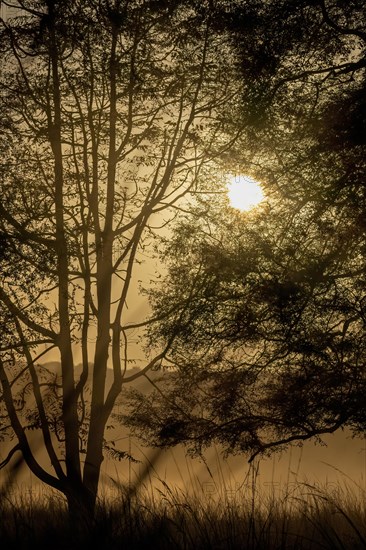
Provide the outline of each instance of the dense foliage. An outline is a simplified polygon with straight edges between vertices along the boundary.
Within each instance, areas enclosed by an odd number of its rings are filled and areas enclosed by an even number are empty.
[[[175,342],[167,363],[171,373],[148,400],[135,394],[134,417],[128,422],[155,444],[169,445],[184,441],[193,453],[218,440],[228,452],[245,452],[251,456],[291,442],[304,440],[348,425],[356,432],[364,432],[366,417],[364,396],[366,381],[365,359],[366,283],[365,261],[366,199],[365,174],[365,96],[365,15],[363,2],[268,2],[266,16],[272,31],[263,35],[254,65],[245,53],[245,16],[235,18],[234,37],[242,37],[237,46],[242,58],[243,79],[253,77],[259,113],[248,120],[247,134],[252,137],[252,146],[237,155],[237,172],[252,175],[262,182],[268,199],[251,213],[239,213],[217,200],[197,207],[196,216],[183,216],[177,225],[174,239],[167,243],[164,259],[170,264],[168,276],[150,295],[156,317],[163,320],[151,328],[151,346],[174,336]]]

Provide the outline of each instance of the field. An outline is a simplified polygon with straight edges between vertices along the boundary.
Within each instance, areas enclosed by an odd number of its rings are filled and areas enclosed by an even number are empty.
[[[70,527],[64,502],[55,494],[37,496],[20,492],[16,495],[3,493],[1,502],[0,547],[4,550],[21,550],[25,549],[78,550],[91,547],[110,550],[125,549],[175,549],[250,550],[295,549],[360,550],[366,548],[366,495],[364,489],[353,483],[343,483],[329,489],[305,483],[291,484],[278,494],[263,493],[257,486],[255,475],[242,487],[221,486],[203,496],[202,492],[186,491],[171,487],[163,480],[152,488],[151,481],[138,487],[116,487],[113,498],[101,499],[93,525]]]

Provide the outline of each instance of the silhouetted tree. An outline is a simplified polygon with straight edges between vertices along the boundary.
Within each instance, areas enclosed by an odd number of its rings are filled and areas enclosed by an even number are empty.
[[[2,139],[0,223],[2,254],[0,299],[2,332],[0,348],[1,434],[13,438],[14,444],[1,466],[7,465],[18,451],[37,478],[65,495],[73,521],[93,517],[104,451],[112,450],[105,439],[105,430],[121,387],[162,362],[175,338],[169,338],[156,354],[136,355],[136,331],[149,321],[149,314],[129,319],[128,307],[134,306],[139,278],[148,286],[148,278],[139,267],[153,246],[154,236],[172,220],[179,208],[189,208],[189,196],[217,189],[217,162],[229,151],[241,133],[237,66],[227,32],[214,28],[210,3],[106,0],[68,1],[20,0],[21,15],[3,23],[0,37],[2,61],[0,106],[3,132]],[[38,461],[29,431],[38,431],[49,460],[49,467]],[[60,366],[60,373],[45,364],[51,350]],[[109,386],[105,380],[109,366],[113,371],[113,381]],[[138,361],[139,371],[131,375],[127,368]],[[124,456],[124,452],[112,449],[114,455]]]
[[[366,419],[365,318],[366,295],[365,248],[366,213],[365,160],[365,11],[363,2],[304,1],[266,2],[266,10],[273,10],[271,31],[264,35],[261,45],[262,56],[256,50],[253,60],[245,56],[245,17],[231,22],[235,36],[244,35],[237,49],[242,52],[243,75],[250,65],[258,107],[247,130],[253,141],[253,158],[248,173],[263,182],[268,199],[257,209],[244,215],[219,202],[202,205],[202,216],[187,216],[178,223],[174,239],[166,243],[164,260],[170,262],[168,277],[149,295],[156,317],[162,319],[150,332],[150,344],[175,340],[164,362],[171,372],[162,385],[155,379],[156,390],[148,400],[135,393],[131,406],[134,414],[128,421],[147,440],[158,445],[186,444],[193,453],[216,441],[221,443],[227,452],[244,452],[251,456],[348,426],[356,432],[364,432]]]

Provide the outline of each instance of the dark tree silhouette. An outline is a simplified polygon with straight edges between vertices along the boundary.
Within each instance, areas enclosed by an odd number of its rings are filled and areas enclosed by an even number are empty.
[[[134,415],[127,420],[136,432],[158,445],[187,444],[191,452],[198,452],[215,441],[221,443],[227,452],[246,452],[250,457],[348,426],[356,432],[364,432],[366,423],[365,316],[366,299],[365,262],[366,199],[365,186],[365,12],[363,2],[304,2],[283,1],[266,4],[272,32],[265,34],[252,64],[245,55],[245,17],[231,22],[235,36],[244,38],[238,44],[244,74],[250,62],[258,111],[251,111],[252,161],[249,173],[263,183],[268,198],[263,205],[247,214],[242,214],[219,202],[204,205],[201,216],[187,216],[178,223],[174,239],[166,243],[164,259],[170,263],[168,277],[149,294],[155,315],[164,320],[150,329],[151,344],[175,340],[164,362],[171,372],[162,385],[155,379],[156,390],[148,400],[134,393],[131,405]]]
[[[0,466],[6,466],[18,452],[36,477],[65,495],[73,521],[93,517],[104,452],[125,456],[123,450],[113,449],[105,438],[105,430],[121,388],[162,362],[175,338],[169,338],[157,352],[135,358],[136,331],[149,322],[149,312],[130,320],[128,307],[134,306],[139,278],[148,284],[149,275],[138,269],[153,247],[154,235],[167,226],[180,208],[189,208],[189,197],[214,190],[218,185],[218,161],[228,154],[241,133],[237,66],[227,31],[215,28],[209,3],[103,0],[62,1],[44,0],[21,0],[19,17],[2,22],[0,41],[2,61],[0,110],[2,119],[0,228],[2,257],[1,262],[0,315],[2,328],[0,350],[1,412],[1,438],[11,438],[14,444]],[[30,434],[37,432],[49,459],[47,465],[38,461]],[[60,373],[45,364],[51,350],[59,363]],[[131,375],[128,368],[137,359],[140,369]],[[113,371],[113,383],[107,384],[107,368]]]

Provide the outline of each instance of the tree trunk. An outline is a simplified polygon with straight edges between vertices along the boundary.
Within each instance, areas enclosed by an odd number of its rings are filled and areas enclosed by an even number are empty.
[[[74,539],[82,541],[85,540],[85,537],[90,534],[94,523],[94,519],[96,498],[96,494],[92,494],[85,486],[84,484],[80,484],[77,486],[74,484],[70,484],[66,492],[65,491],[66,496],[68,511],[69,525],[70,531]]]

